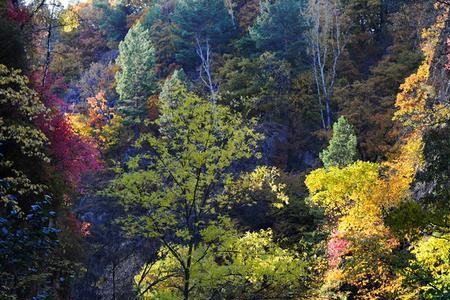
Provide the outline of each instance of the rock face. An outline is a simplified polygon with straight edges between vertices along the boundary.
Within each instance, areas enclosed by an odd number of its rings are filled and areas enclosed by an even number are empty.
[[[262,158],[259,164],[284,166],[291,170],[302,171],[311,168],[318,167],[320,163],[317,156],[313,153],[315,152],[305,148],[301,150],[297,149],[293,152],[289,145],[293,143],[290,140],[290,135],[288,126],[277,123],[264,123],[259,126],[258,131],[264,135],[264,139],[260,145],[260,149],[262,156]]]
[[[86,224],[90,224],[85,240],[87,245],[85,266],[87,270],[75,283],[71,297],[78,300],[113,299],[135,299],[133,284],[134,277],[140,270],[143,264],[155,253],[156,245],[151,244],[148,240],[140,238],[127,239],[115,219],[125,216],[121,206],[112,199],[101,197],[91,193],[84,196],[74,210],[78,219]]]
[[[450,49],[450,25],[449,20],[446,20],[446,24],[440,35],[438,44],[434,52],[433,59],[430,72],[430,79],[429,83],[433,86],[436,94],[435,96],[437,101],[448,104],[449,100],[450,92],[450,84],[449,69],[450,63],[448,54]]]
[[[425,164],[422,170],[418,172],[413,190],[413,197],[419,201],[438,201],[440,195],[450,188],[450,184],[448,180],[448,174],[450,174],[450,142],[449,138],[450,130],[450,123],[448,122],[442,122],[437,126],[430,126],[424,133],[424,140],[425,144],[424,153]],[[442,105],[448,108],[450,105],[450,42],[450,20],[446,19],[444,28],[440,34],[438,44],[434,50],[428,83],[432,88],[427,105],[431,107],[436,104]]]

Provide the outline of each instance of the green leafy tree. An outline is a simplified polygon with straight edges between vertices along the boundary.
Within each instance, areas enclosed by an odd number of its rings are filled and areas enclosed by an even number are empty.
[[[333,166],[343,167],[348,165],[352,163],[356,159],[357,153],[357,140],[352,125],[348,123],[345,117],[341,116],[338,120],[333,126],[333,136],[328,147],[320,153],[320,158],[326,168]]]
[[[126,208],[130,211],[135,207],[146,214],[130,214],[125,223],[131,233],[137,233],[160,240],[177,261],[178,265],[183,271],[183,298],[188,299],[194,283],[191,280],[194,253],[204,230],[217,227],[220,210],[230,205],[230,200],[220,191],[233,180],[230,168],[235,161],[254,156],[256,146],[260,136],[242,122],[240,116],[234,114],[226,107],[214,105],[193,94],[186,94],[186,98],[175,107],[168,105],[161,106],[161,116],[170,116],[171,122],[166,125],[159,138],[149,134],[144,135],[137,141],[137,147],[145,152],[131,159],[128,165],[130,172],[123,173],[113,180],[109,191],[111,195],[118,197]],[[146,160],[146,168],[138,167]],[[159,118],[155,124],[161,125]]]
[[[139,124],[144,120],[147,115],[148,107],[148,98],[156,93],[157,89],[156,75],[153,69],[155,64],[154,49],[150,40],[148,31],[139,23],[138,23],[130,29],[125,38],[119,45],[120,53],[117,62],[121,69],[116,75],[117,86],[116,89],[119,96],[119,100],[117,104],[118,109],[122,114],[126,122],[133,125]]]
[[[424,237],[412,245],[411,249],[414,259],[410,260],[410,264],[405,269],[406,280],[405,281],[407,289],[411,289],[416,295],[420,295],[420,299],[447,299],[450,295],[450,254],[449,234],[435,233],[433,235]]]
[[[37,195],[43,195],[46,187],[41,180],[35,180],[40,177],[42,171],[45,167],[45,163],[50,161],[44,148],[48,141],[47,137],[34,123],[38,117],[46,113],[46,107],[39,99],[36,92],[28,87],[29,83],[28,79],[17,70],[9,70],[5,65],[0,65],[0,104],[2,108],[0,116],[0,176],[5,184],[0,187],[1,199],[0,204],[7,205],[11,205],[17,209],[21,206],[26,207],[30,205],[29,200],[34,198]],[[28,163],[31,160],[35,161],[36,169]],[[9,194],[16,195],[21,195],[18,197],[8,197]]]
[[[275,299],[288,298],[302,290],[304,286],[308,264],[299,256],[288,250],[282,248],[274,243],[271,230],[264,230],[242,234],[231,228],[227,230],[222,230],[220,238],[212,230],[208,229],[203,232],[206,242],[198,245],[193,252],[194,261],[191,278],[195,285],[191,292],[193,299]],[[160,260],[145,265],[140,273],[135,278],[137,288],[144,299],[178,299],[182,298],[180,291],[182,287],[183,275],[176,257],[164,246],[159,253]],[[155,278],[167,277],[166,281],[156,282]],[[207,251],[214,240],[214,251]],[[187,254],[189,248],[185,247],[180,250]]]
[[[183,86],[168,92],[167,84],[163,90],[163,101],[167,101],[167,95],[185,95],[173,105],[161,104],[161,118],[156,121],[157,126],[163,126],[159,138],[147,133],[137,141],[137,146],[141,153],[130,160],[127,167],[129,171],[119,170],[120,174],[112,182],[106,193],[118,198],[130,214],[123,222],[130,234],[140,234],[160,241],[163,247],[156,267],[170,271],[156,272],[155,282],[147,286],[147,290],[166,293],[165,296],[181,297],[187,299],[201,295],[201,291],[208,283],[198,283],[198,268],[203,268],[212,262],[217,247],[224,244],[227,236],[238,238],[232,222],[225,212],[232,207],[236,199],[230,196],[236,175],[232,168],[236,162],[256,156],[256,148],[261,136],[252,129],[255,124],[246,125],[238,114],[232,113],[229,108],[212,103],[186,91]],[[170,280],[176,280],[179,289],[175,295],[172,289],[164,290],[164,282],[170,286]],[[274,187],[274,191],[280,193],[278,201],[287,201],[281,192]],[[178,79],[171,78],[168,84]]]
[[[55,206],[53,199],[48,196],[50,190],[48,177],[45,171],[48,166],[49,159],[45,152],[48,139],[35,123],[39,117],[46,114],[46,108],[38,97],[36,92],[29,88],[29,80],[17,70],[11,70],[0,64],[0,137],[0,299],[42,299],[49,298],[54,290],[52,279],[55,275],[65,279],[65,275],[70,272],[70,265],[61,266],[68,262],[57,255],[59,242],[57,234],[58,230],[52,226],[56,213],[49,210]]]

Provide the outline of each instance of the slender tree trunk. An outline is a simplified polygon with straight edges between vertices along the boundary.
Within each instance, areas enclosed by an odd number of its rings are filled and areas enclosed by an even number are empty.
[[[48,75],[49,68],[51,57],[51,41],[53,29],[53,22],[55,6],[53,2],[53,4],[51,10],[47,32],[46,51],[46,56],[45,60],[44,67],[42,82],[42,87],[44,87],[45,86]]]
[[[46,59],[45,59],[43,75],[42,82],[42,87],[44,87],[45,86],[48,75],[49,66],[51,57],[51,43],[52,29],[52,25],[50,24],[48,28],[47,37],[47,42]]]
[[[313,58],[313,70],[319,104],[321,108],[321,119],[323,128],[329,130],[332,128],[331,108],[331,103],[337,72],[337,64],[345,44],[347,35],[349,28],[346,28],[347,32],[342,32],[341,28],[343,15],[339,2],[335,0],[310,0],[307,10],[307,15],[310,19],[312,25],[309,34],[309,44],[310,52]],[[322,107],[322,100],[324,100],[325,108]]]
[[[320,113],[321,120],[323,129],[326,129],[326,125],[324,115],[322,100],[321,89],[317,72],[317,66],[316,59],[314,56],[313,67],[314,78],[315,80],[318,98]]]
[[[212,55],[210,46],[208,40],[206,41],[204,50],[202,46],[198,37],[196,37],[196,51],[201,61],[200,72],[199,76],[202,81],[209,91],[210,95],[210,99],[213,104],[216,104],[216,100],[218,91],[218,84],[214,82],[212,72]],[[203,72],[206,76],[206,79],[203,75]]]
[[[186,266],[184,272],[184,279],[183,298],[185,300],[189,300],[190,292],[190,269],[192,262],[193,243],[191,242],[189,245],[187,261],[186,262]]]
[[[113,262],[112,269],[112,281],[113,289],[112,300],[115,300],[116,298],[116,292],[115,275],[115,270],[116,266],[115,262]]]
[[[331,129],[332,120],[331,119],[331,114],[330,103],[331,101],[329,96],[327,96],[325,100],[326,111],[327,119],[327,129]]]

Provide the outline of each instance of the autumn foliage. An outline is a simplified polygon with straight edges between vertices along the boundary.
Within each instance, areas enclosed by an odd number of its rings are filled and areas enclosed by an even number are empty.
[[[445,1],[405,0],[143,0],[117,1],[97,0],[61,5],[60,1],[0,0],[0,205],[0,299],[196,299],[415,300],[450,299],[450,101],[450,5]]]
[[[91,172],[100,170],[102,167],[99,151],[93,141],[75,133],[69,121],[63,112],[65,108],[64,102],[59,98],[55,92],[56,89],[63,89],[62,78],[52,77],[42,86],[39,81],[39,73],[34,73],[32,77],[32,82],[46,107],[50,110],[46,117],[42,116],[37,122],[38,126],[45,134],[49,141],[49,146],[48,150],[52,161],[51,165],[54,171],[64,174],[64,177],[71,186],[76,187],[80,185],[82,176]]]
[[[23,24],[29,20],[29,13],[27,9],[18,6],[14,4],[12,0],[8,0],[6,1],[7,11],[7,15],[9,19],[20,24]]]

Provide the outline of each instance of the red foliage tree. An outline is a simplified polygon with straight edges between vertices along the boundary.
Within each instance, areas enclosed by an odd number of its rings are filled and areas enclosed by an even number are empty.
[[[19,7],[19,5],[12,2],[14,1],[11,0],[6,0],[6,5],[7,15],[9,19],[16,22],[20,24],[24,24],[28,21],[30,17],[27,9]]]
[[[44,86],[40,85],[40,74],[34,73],[31,81],[42,100],[49,110],[48,117],[39,118],[37,124],[46,135],[50,143],[48,151],[52,161],[52,167],[58,172],[62,173],[66,181],[74,187],[79,187],[82,176],[101,169],[102,165],[100,158],[100,154],[94,142],[75,133],[69,121],[64,114],[65,104],[63,100],[58,97],[56,91],[65,89],[62,79],[54,76],[49,76],[47,82]]]

